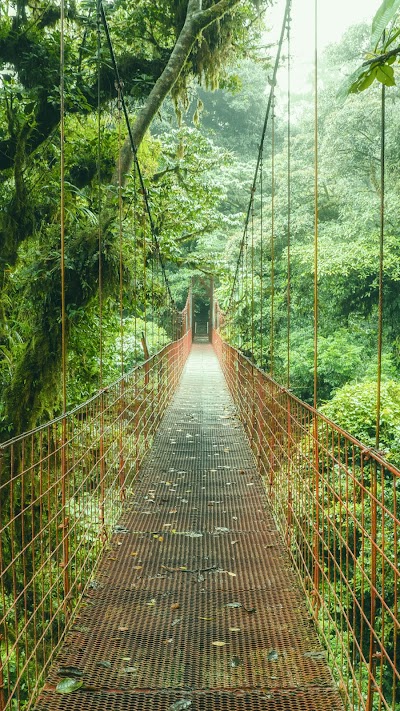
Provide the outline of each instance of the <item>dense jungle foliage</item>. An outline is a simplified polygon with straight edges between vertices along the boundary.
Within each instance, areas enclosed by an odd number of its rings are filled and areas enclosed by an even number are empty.
[[[66,287],[68,357],[68,407],[73,408],[143,359],[142,333],[152,353],[177,333],[156,248],[157,237],[175,304],[183,308],[191,278],[214,278],[222,309],[228,306],[263,123],[275,47],[264,46],[263,19],[268,2],[173,0],[105,3],[126,100],[138,141],[139,159],[155,231],[151,232],[138,173],[126,158],[126,128],[117,99],[113,69],[103,29],[99,29],[93,0],[67,2],[65,44],[65,161]],[[328,47],[320,58],[319,135],[319,405],[326,414],[372,447],[375,443],[378,271],[381,184],[380,179],[381,84],[386,84],[386,150],[383,377],[380,450],[400,467],[400,217],[398,207],[400,188],[400,132],[399,89],[394,83],[399,51],[394,52],[399,22],[395,14],[383,47],[374,46],[381,59],[368,60],[371,43],[369,27],[352,27],[339,44]],[[60,10],[57,2],[11,0],[0,7],[0,434],[2,441],[56,415],[61,411],[60,146]],[[241,276],[242,301],[233,313],[232,340],[243,352],[285,384],[287,368],[287,235],[288,143],[286,97],[277,86],[275,107],[274,276],[274,355],[271,359],[271,152],[269,134],[263,157],[263,201],[256,195],[253,224],[255,298],[250,305],[249,261]],[[313,278],[314,203],[312,88],[305,76],[304,87],[292,93],[291,154],[291,388],[302,400],[313,401]],[[162,90],[166,101],[154,101],[154,92],[169,66],[172,79]],[[174,46],[184,45],[182,64],[170,64]],[[250,309],[254,313],[255,335],[252,353]],[[99,306],[99,251],[102,277],[102,302]],[[394,599],[393,576],[387,583],[388,595]],[[118,180],[119,154],[126,169]],[[261,269],[263,286],[262,319],[260,295]],[[359,66],[365,52],[368,66]]]
[[[10,5],[1,13],[0,55],[2,59],[0,168],[1,182],[1,392],[0,411],[3,439],[55,414],[60,409],[59,148],[59,11],[56,6],[38,3]],[[260,41],[261,22],[254,6],[245,3],[223,17],[220,40],[211,26],[195,48],[140,148],[140,157],[156,230],[177,304],[182,307],[191,276],[211,273],[219,280],[221,305],[225,304],[236,262],[266,103],[258,99],[266,93],[270,63],[265,50],[254,49]],[[319,138],[320,142],[319,393],[320,404],[341,398],[341,387],[362,381],[358,397],[366,397],[376,377],[377,266],[379,221],[380,87],[344,99],[336,94],[342,79],[349,76],[370,44],[369,27],[353,27],[339,45],[328,47],[320,61]],[[95,9],[92,3],[68,4],[66,47],[66,271],[69,375],[68,402],[71,407],[97,390],[99,373],[98,222],[108,222],[103,237],[103,370],[107,382],[121,373],[115,348],[120,341],[118,225],[116,217],[99,217],[99,200],[117,213],[116,164],[120,141],[127,133],[117,108],[114,79],[104,36],[98,57]],[[291,231],[292,244],[291,385],[297,395],[310,401],[312,388],[313,172],[313,124],[309,109],[313,93],[306,89],[292,96]],[[148,336],[151,351],[168,338],[168,317],[158,309],[164,297],[142,200],[138,198],[138,177],[127,178],[123,198],[123,314],[127,368],[142,357],[140,319],[158,320]],[[155,8],[144,2],[132,8],[122,2],[106,6],[128,105],[134,118],[165,66],[184,19],[184,2]],[[395,385],[400,367],[398,240],[399,143],[398,90],[395,86],[386,92],[386,188],[384,377]],[[287,135],[285,97],[276,92],[275,216],[275,353],[273,367],[277,379],[284,380],[286,371],[286,245]],[[271,212],[270,150],[267,140],[264,158],[263,239],[263,321],[264,343],[268,340],[271,272],[269,240]],[[396,457],[400,449],[397,406],[388,400],[383,412],[382,449]],[[255,273],[260,278],[260,218],[255,208]],[[243,307],[237,328],[244,332],[240,346],[249,354],[248,315]],[[256,284],[255,309],[256,337],[254,358],[260,351],[260,302]],[[361,415],[351,430],[372,442],[373,428],[364,428]],[[272,368],[266,346],[263,367]],[[147,274],[142,261],[146,251]]]
[[[0,56],[1,68],[0,137],[1,365],[0,419],[3,440],[60,412],[60,289],[60,4],[40,2],[6,2],[0,11]],[[210,267],[199,239],[213,240],[215,226],[229,225],[231,217],[221,221],[220,202],[224,190],[215,171],[228,161],[227,151],[218,148],[195,128],[179,126],[172,112],[157,136],[134,133],[141,116],[144,127],[159,109],[150,92],[169,70],[169,84],[158,93],[171,91],[177,113],[186,109],[196,80],[208,86],[231,81],[225,69],[231,58],[244,56],[260,35],[262,4],[232,0],[201,5],[197,0],[154,3],[144,0],[138,3],[115,2],[105,6],[128,109],[135,120],[133,130],[154,223],[167,266]],[[121,372],[115,365],[115,344],[119,337],[119,243],[117,170],[119,154],[126,157],[126,130],[117,114],[115,79],[103,26],[98,26],[95,2],[66,3],[64,48],[65,95],[66,304],[69,370],[68,403],[72,407],[99,387],[98,232],[102,240],[102,271],[104,379],[113,380]],[[155,241],[150,232],[138,177],[133,170],[127,180],[123,171],[123,317],[129,334],[131,319],[147,320],[157,312],[159,328],[169,331],[159,307],[166,302],[157,270]],[[172,49],[186,42],[180,63],[171,65]],[[159,346],[157,337],[149,345],[151,351]],[[141,337],[133,349],[138,356]],[[132,350],[125,361],[132,366]],[[130,158],[122,164],[129,169]],[[215,168],[214,179],[207,178]]]

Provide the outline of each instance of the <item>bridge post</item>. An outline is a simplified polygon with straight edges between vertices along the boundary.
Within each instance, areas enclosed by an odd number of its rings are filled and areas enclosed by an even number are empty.
[[[69,579],[69,521],[66,515],[66,505],[67,501],[66,492],[67,460],[66,450],[67,444],[67,421],[64,413],[62,421],[61,465],[61,494],[62,516],[62,522],[60,526],[62,533],[62,558],[64,605],[64,611],[66,619],[68,619],[68,606],[67,602],[70,588]]]
[[[0,711],[4,711],[5,707],[4,681],[3,666],[1,652],[1,646],[3,638],[3,635],[0,635]]]
[[[100,398],[100,503],[99,507],[100,531],[100,536],[103,543],[105,543],[107,539],[107,534],[105,520],[105,463],[104,456],[105,458],[104,445],[104,390],[102,390]]]
[[[125,382],[124,375],[122,372],[122,378],[120,382],[119,401],[119,474],[120,496],[120,501],[125,501],[126,496],[125,479],[125,464],[123,446],[123,426],[125,391]]]
[[[319,553],[320,515],[320,479],[319,462],[318,417],[314,410],[313,419],[313,462],[315,486],[315,517],[314,530],[313,553],[314,568],[313,575],[314,597],[315,615],[317,616],[320,605],[320,595],[319,591],[320,581],[320,557]]]
[[[376,620],[376,604],[377,592],[376,588],[377,582],[377,464],[375,460],[370,468],[371,474],[371,587],[370,627],[369,636],[368,677],[368,686],[366,706],[366,711],[373,711],[373,696],[376,691],[375,680],[375,672],[377,663],[375,622]],[[364,452],[360,455],[364,458]]]
[[[287,504],[286,527],[287,525],[286,536],[287,545],[290,549],[291,544],[292,524],[292,504],[293,500],[292,485],[292,449],[291,445],[292,441],[292,419],[291,402],[288,394],[287,407],[287,441],[288,461],[287,484]]]

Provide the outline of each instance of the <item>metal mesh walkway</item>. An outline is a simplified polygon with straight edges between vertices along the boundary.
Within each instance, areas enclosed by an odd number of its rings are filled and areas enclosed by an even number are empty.
[[[38,702],[37,711],[88,709],[99,711],[181,711],[185,709],[233,711],[321,711],[342,711],[342,706],[282,542],[273,521],[259,475],[243,429],[237,417],[212,346],[194,344],[181,383],[142,468],[137,486],[113,535],[109,549]],[[84,686],[68,695],[60,695],[54,690],[63,675],[81,677]]]

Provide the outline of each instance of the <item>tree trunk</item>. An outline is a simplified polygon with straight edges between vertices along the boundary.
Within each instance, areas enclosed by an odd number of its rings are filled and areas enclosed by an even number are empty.
[[[138,149],[146,132],[166,97],[171,91],[179,77],[187,59],[200,32],[239,4],[240,0],[221,0],[206,10],[201,10],[202,0],[188,0],[187,12],[185,22],[165,68],[150,93],[133,126],[132,133],[134,145]],[[129,172],[133,159],[133,154],[128,135],[121,149],[120,168],[123,178]],[[117,182],[117,171],[114,177]]]

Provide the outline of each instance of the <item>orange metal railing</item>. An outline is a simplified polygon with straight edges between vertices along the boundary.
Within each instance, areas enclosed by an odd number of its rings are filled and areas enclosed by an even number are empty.
[[[191,345],[190,300],[182,314],[182,337],[168,345],[130,373],[66,415],[0,446],[0,711],[30,709],[63,637],[67,625],[72,621],[79,602],[87,588],[96,586],[96,567],[120,516],[124,499],[133,488],[138,469],[176,387]]]
[[[216,330],[213,334],[213,343],[266,484],[276,519],[289,547],[294,565],[325,644],[333,672],[348,708],[358,711],[400,711],[400,648],[399,591],[400,574],[399,555],[400,525],[398,499],[400,495],[400,471],[318,412],[275,382],[239,352],[221,339]]]

